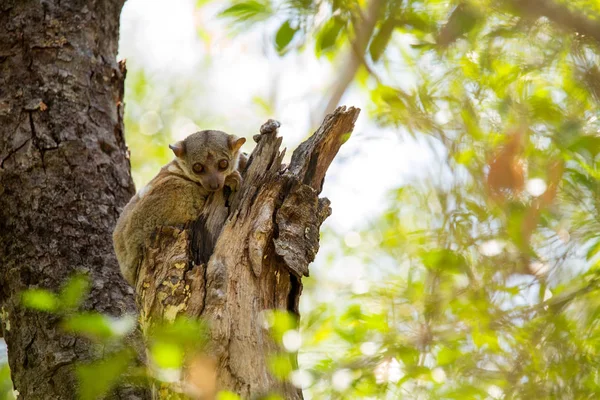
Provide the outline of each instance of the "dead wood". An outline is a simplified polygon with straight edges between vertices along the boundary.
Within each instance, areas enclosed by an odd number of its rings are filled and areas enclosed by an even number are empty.
[[[302,392],[291,385],[278,382],[268,371],[268,357],[279,350],[261,321],[262,311],[272,309],[287,310],[298,315],[298,304],[302,289],[302,277],[309,275],[309,267],[319,248],[319,228],[331,212],[328,199],[319,197],[327,169],[341,146],[351,133],[360,109],[340,107],[326,117],[320,128],[294,151],[290,165],[286,167],[282,162],[285,150],[280,151],[282,139],[276,135],[280,123],[270,120],[261,127],[260,135],[254,136],[257,143],[244,173],[244,183],[238,192],[230,195],[219,192],[211,197],[202,215],[186,229],[164,227],[148,245],[136,284],[136,294],[141,314],[142,327],[146,332],[154,322],[165,320],[172,321],[178,316],[201,317],[210,324],[210,354],[215,361],[217,388],[231,390],[246,398],[277,391],[287,399],[302,399]]]

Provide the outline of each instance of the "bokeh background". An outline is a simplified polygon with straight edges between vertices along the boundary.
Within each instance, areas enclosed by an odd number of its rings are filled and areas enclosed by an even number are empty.
[[[599,102],[600,98],[600,4],[594,1],[531,0],[480,1],[352,0],[252,0],[229,2],[181,0],[128,0],[122,13],[119,57],[127,60],[126,101],[126,135],[136,187],[144,186],[172,156],[167,145],[201,129],[218,129],[249,138],[244,150],[252,151],[252,137],[269,117],[281,121],[284,146],[291,150],[312,133],[328,111],[340,103],[363,109],[351,139],[344,145],[327,175],[323,195],[332,200],[333,214],[323,225],[321,247],[302,296],[300,330],[290,329],[281,336],[286,350],[300,352],[299,367],[274,371],[304,390],[305,399],[409,399],[594,398],[600,390],[599,266],[600,236]]]

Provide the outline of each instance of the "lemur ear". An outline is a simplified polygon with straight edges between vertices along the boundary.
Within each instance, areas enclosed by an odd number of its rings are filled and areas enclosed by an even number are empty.
[[[169,148],[172,150],[176,157],[180,158],[184,156],[185,154],[185,148],[183,140],[178,142],[172,145],[169,145]]]
[[[230,135],[228,139],[228,143],[229,149],[233,152],[237,152],[246,141],[246,139],[244,138],[238,138],[234,135]]]

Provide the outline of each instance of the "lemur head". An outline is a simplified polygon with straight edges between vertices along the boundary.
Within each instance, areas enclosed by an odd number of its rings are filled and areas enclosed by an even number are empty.
[[[240,147],[245,143],[246,139],[215,130],[205,130],[194,133],[183,140],[169,146],[174,153],[178,164],[189,178],[201,184],[203,188],[209,191],[217,191],[223,189],[225,178],[237,169]]]

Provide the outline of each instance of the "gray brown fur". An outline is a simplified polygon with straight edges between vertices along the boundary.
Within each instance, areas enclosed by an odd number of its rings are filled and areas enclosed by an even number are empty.
[[[222,189],[225,185],[236,191],[243,180],[237,168],[240,163],[245,163],[245,156],[238,151],[245,140],[221,131],[206,130],[192,134],[182,141],[170,146],[176,156],[174,160],[164,166],[156,176],[129,201],[118,220],[113,235],[114,246],[121,272],[130,285],[134,285],[145,244],[155,230],[162,226],[179,226],[196,219],[199,215],[209,194]],[[204,168],[200,173],[194,172],[193,166],[198,163]],[[219,167],[219,163],[227,160],[227,168]]]

